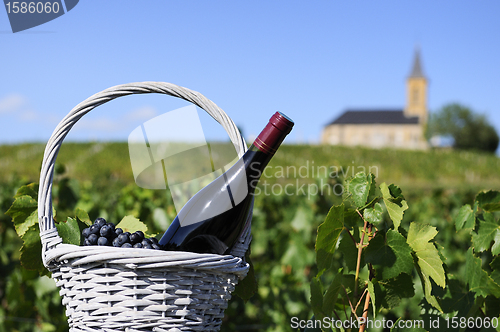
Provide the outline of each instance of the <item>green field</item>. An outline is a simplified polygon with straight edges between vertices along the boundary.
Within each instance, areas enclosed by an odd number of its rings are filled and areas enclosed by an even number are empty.
[[[259,185],[260,193],[256,198],[252,230],[253,238],[251,255],[259,287],[254,296],[246,302],[235,296],[227,309],[222,331],[291,331],[290,323],[293,316],[308,320],[312,315],[310,300],[310,283],[317,272],[314,247],[318,227],[324,220],[331,206],[343,202],[340,193],[345,179],[361,171],[374,173],[378,184],[383,182],[397,184],[401,189],[410,208],[405,212],[401,227],[407,231],[411,221],[425,222],[437,228],[438,233],[435,239],[440,255],[446,258],[446,267],[449,279],[457,280],[451,292],[464,294],[464,306],[454,311],[464,316],[463,309],[473,312],[474,296],[461,276],[465,274],[465,254],[471,245],[470,233],[455,230],[455,221],[462,205],[473,204],[475,195],[482,190],[500,190],[500,160],[497,156],[473,152],[460,152],[449,150],[415,151],[382,149],[378,150],[329,146],[283,145],[268,167]],[[140,189],[134,182],[126,143],[64,143],[58,158],[59,166],[55,177],[53,195],[58,221],[65,220],[67,216],[73,216],[76,207],[87,211],[92,219],[101,216],[114,223],[131,214],[145,222],[151,232],[162,233],[176,214],[170,195],[164,191]],[[11,205],[17,189],[22,185],[38,181],[44,145],[40,144],[0,145],[0,331],[67,331],[63,307],[54,285],[46,277],[40,278],[36,272],[26,270],[19,265],[19,252],[22,242],[15,233],[10,217],[4,214]],[[425,306],[422,288],[415,286],[415,296],[403,299],[392,309],[382,309],[377,317],[417,319]],[[487,315],[499,316],[500,301],[493,296],[484,296],[480,304]],[[343,267],[346,257],[336,251],[333,270]],[[334,274],[330,271],[323,276],[326,285],[332,280]],[[492,261],[491,253],[484,251],[483,260]],[[190,165],[186,165],[186,172],[191,171]],[[367,278],[366,272],[360,278]]]

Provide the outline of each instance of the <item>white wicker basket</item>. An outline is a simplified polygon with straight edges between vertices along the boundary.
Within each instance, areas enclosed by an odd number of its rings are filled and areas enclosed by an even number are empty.
[[[118,97],[132,94],[161,93],[187,100],[203,109],[225,128],[240,158],[248,147],[234,123],[219,107],[199,93],[173,84],[156,82],[144,82],[115,86],[92,96],[78,105],[59,123],[47,144],[44,155],[40,179],[38,209],[43,263],[50,270],[60,290],[72,332],[81,331],[218,331],[228,302],[237,282],[247,274],[249,267],[243,258],[251,240],[250,228],[247,228],[230,255],[200,254],[185,252],[173,252],[157,250],[95,246],[87,247],[63,244],[53,221],[51,193],[55,160],[64,138],[75,123],[84,115],[96,107]]]

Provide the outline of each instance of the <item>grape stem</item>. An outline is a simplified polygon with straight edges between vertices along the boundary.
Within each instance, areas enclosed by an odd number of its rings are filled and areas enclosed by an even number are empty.
[[[351,238],[355,245],[356,247],[358,244],[352,234],[347,227],[344,227],[344,228],[347,232]]]
[[[367,292],[368,292],[368,288],[366,286],[362,294],[361,295],[359,300],[354,309],[354,310],[356,313],[359,306],[360,305],[362,300]]]
[[[365,220],[363,216],[357,208],[356,211],[364,222],[364,224],[359,244],[357,245],[358,249],[357,261],[355,277],[354,294],[356,298],[358,294],[359,280],[359,275],[361,260],[362,251],[365,246],[364,244],[365,234],[369,233],[368,234],[368,242],[372,239],[375,234],[372,231],[373,225],[369,223]],[[369,290],[365,289],[364,293],[360,298],[358,304],[366,293],[365,301],[362,314],[363,320],[364,323],[359,327],[359,332],[364,332],[366,328],[366,324],[368,312],[370,301],[370,294]],[[369,271],[369,278],[371,281],[374,276],[373,266],[370,262],[368,265]],[[357,317],[355,310],[353,314]]]
[[[358,288],[359,272],[360,268],[361,258],[365,235],[368,224],[368,223],[363,217],[357,208],[356,211],[364,221],[364,225],[360,241],[358,245],[358,252],[356,269],[355,278],[355,283],[354,296],[357,297],[358,293]]]
[[[342,287],[346,295],[347,300],[348,298],[350,308],[352,313],[353,313],[357,320],[359,320],[357,314],[356,315],[356,310],[353,306],[346,289],[343,284]]]
[[[359,331],[360,332],[364,332],[366,327],[367,318],[370,301],[370,293],[371,292],[367,291],[362,315],[364,323],[360,326]],[[374,276],[372,264],[370,262],[369,265],[369,269],[370,273],[369,276],[370,282]],[[367,240],[369,241],[373,238],[374,234],[372,236],[372,225],[368,224],[369,239]],[[367,223],[365,220],[365,227]]]

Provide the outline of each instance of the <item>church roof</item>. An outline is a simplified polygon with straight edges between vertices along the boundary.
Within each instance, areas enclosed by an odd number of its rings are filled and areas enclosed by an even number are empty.
[[[424,76],[421,64],[420,56],[420,52],[418,48],[415,51],[415,55],[411,73],[410,76],[410,78],[423,78],[426,76]]]
[[[406,117],[403,110],[346,110],[345,112],[333,121],[327,125],[338,124],[419,124],[419,116]]]

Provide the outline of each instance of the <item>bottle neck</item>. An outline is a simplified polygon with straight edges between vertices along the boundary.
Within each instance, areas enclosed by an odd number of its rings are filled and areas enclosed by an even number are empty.
[[[246,172],[248,187],[250,194],[254,191],[257,184],[266,167],[285,138],[290,132],[293,126],[293,121],[285,115],[277,111],[270,119],[268,123],[255,140],[243,157]]]
[[[285,138],[291,130],[293,123],[289,118],[278,112],[270,119],[270,120],[266,126],[261,132],[255,140],[253,145],[261,151],[272,156],[277,150]]]
[[[252,193],[257,185],[260,178],[269,162],[273,158],[274,153],[266,153],[262,151],[256,146],[252,144],[248,150],[243,157],[244,162],[245,166],[247,180],[249,192]]]

